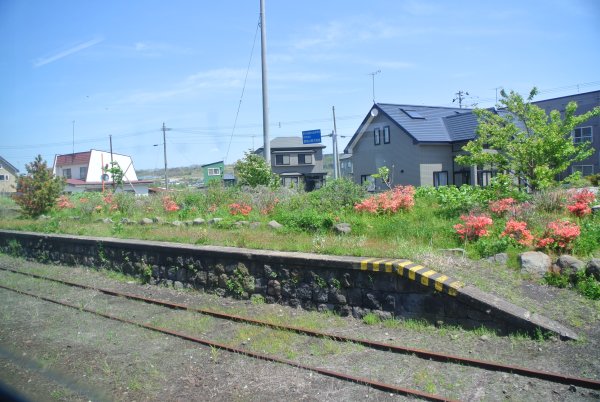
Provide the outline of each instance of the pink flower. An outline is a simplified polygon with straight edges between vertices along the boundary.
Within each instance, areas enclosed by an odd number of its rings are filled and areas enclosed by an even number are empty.
[[[357,212],[382,213],[394,213],[400,210],[410,210],[414,205],[414,196],[415,190],[413,186],[397,186],[393,189],[370,197],[355,205],[354,207]]]
[[[489,208],[491,212],[497,215],[502,215],[508,211],[514,206],[515,202],[516,201],[512,198],[506,198],[495,201],[490,201],[489,204]]]
[[[567,251],[572,248],[572,244],[581,233],[580,228],[577,224],[564,220],[559,220],[548,223],[548,224],[542,237],[537,242],[538,248],[550,248],[560,252]]]
[[[240,214],[244,216],[248,216],[252,210],[252,208],[250,205],[243,203],[233,203],[229,205],[230,213],[232,215],[236,215]]]
[[[594,202],[596,197],[594,193],[587,189],[583,189],[583,190],[571,192],[570,197],[570,205],[567,205],[567,209],[576,216],[581,217],[591,214],[590,204]]]
[[[60,209],[70,209],[74,208],[74,205],[66,195],[61,195],[57,201],[57,207]]]
[[[163,197],[163,207],[165,211],[170,212],[178,211],[180,209],[178,205],[176,203],[169,195]]]
[[[527,223],[525,222],[513,220],[511,219],[506,223],[504,231],[501,233],[500,237],[508,237],[516,241],[520,244],[524,246],[528,246],[532,244],[534,238],[530,231],[527,228]]]
[[[454,229],[461,239],[466,240],[475,240],[481,237],[489,235],[487,228],[493,224],[493,220],[489,217],[485,215],[475,215],[471,214],[469,215],[463,215],[459,218],[465,223],[461,223],[454,225]]]

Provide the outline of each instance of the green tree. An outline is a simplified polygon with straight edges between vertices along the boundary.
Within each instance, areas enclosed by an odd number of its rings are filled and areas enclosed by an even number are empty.
[[[48,168],[46,163],[39,154],[32,163],[26,164],[27,175],[20,176],[17,181],[17,194],[14,201],[21,207],[22,215],[34,217],[38,216],[50,210],[55,204],[58,197],[62,191],[64,186],[64,178],[60,177],[54,177],[51,171]]]
[[[110,163],[110,168],[108,164],[104,165],[106,166],[102,169],[105,174],[110,173],[113,183],[113,189],[115,186],[123,188],[123,182],[124,172],[120,166],[115,160]]]
[[[239,184],[254,187],[261,185],[272,187],[277,187],[279,184],[279,179],[277,175],[272,172],[270,167],[262,157],[251,152],[247,151],[242,159],[241,159],[235,164],[234,168]]]
[[[477,138],[462,148],[467,154],[456,157],[457,164],[466,165],[492,166],[501,172],[513,175],[521,179],[533,191],[546,188],[555,183],[555,177],[566,170],[571,163],[580,161],[592,155],[594,151],[589,142],[574,143],[570,133],[578,125],[600,114],[600,106],[580,115],[575,115],[577,105],[574,101],[567,104],[563,117],[558,110],[552,110],[548,116],[544,110],[530,103],[538,91],[534,86],[527,99],[512,91],[506,93],[503,89],[500,103],[503,107],[498,112],[484,109],[475,109],[474,113],[478,116]]]

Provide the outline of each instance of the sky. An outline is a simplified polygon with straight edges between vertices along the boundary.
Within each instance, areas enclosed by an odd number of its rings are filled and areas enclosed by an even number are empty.
[[[0,155],[21,171],[40,153],[51,167],[55,155],[94,149],[109,151],[111,138],[114,152],[131,156],[136,169],[163,169],[163,127],[164,122],[168,167],[199,165],[225,160],[229,165],[263,144],[259,0],[223,0],[219,1],[163,0],[1,0],[0,5]],[[538,100],[600,89],[600,0],[443,1],[439,0],[305,0],[299,1],[265,0],[266,50],[270,137],[301,136],[303,131],[320,129],[323,135],[333,132],[335,111],[339,150],[343,149],[375,102],[454,107],[458,91],[464,92],[463,106],[493,107],[501,87],[527,95],[534,85],[541,91]],[[331,153],[331,137],[323,137],[326,153]]]

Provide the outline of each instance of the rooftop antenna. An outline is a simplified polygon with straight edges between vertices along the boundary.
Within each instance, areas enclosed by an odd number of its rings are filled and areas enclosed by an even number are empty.
[[[373,103],[375,103],[375,90],[374,79],[377,74],[381,73],[381,70],[378,70],[368,74],[372,76],[372,87]]]
[[[75,120],[73,120],[72,123],[72,130],[73,146],[72,144],[73,148],[73,154],[75,154],[74,148],[75,138]]]

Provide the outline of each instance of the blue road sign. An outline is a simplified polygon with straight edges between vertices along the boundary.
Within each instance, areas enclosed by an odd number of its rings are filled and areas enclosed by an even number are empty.
[[[303,143],[304,144],[322,143],[321,142],[321,131],[322,130],[318,129],[316,130],[302,131]]]

